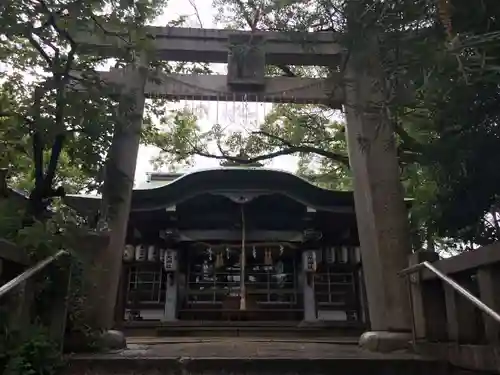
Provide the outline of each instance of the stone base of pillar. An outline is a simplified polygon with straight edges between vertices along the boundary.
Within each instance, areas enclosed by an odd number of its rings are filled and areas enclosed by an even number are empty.
[[[109,330],[102,333],[99,339],[99,343],[102,348],[109,350],[114,350],[123,349],[127,347],[126,338],[123,332],[115,330]]]
[[[323,327],[324,325],[324,323],[320,321],[316,320],[306,320],[304,319],[298,323],[297,327],[301,328],[316,327]]]
[[[175,317],[165,317],[165,316],[160,319],[160,322],[165,323],[178,322],[181,320]]]
[[[412,334],[408,332],[399,332],[377,331],[372,332],[366,332],[362,334],[359,340],[359,346],[363,349],[376,352],[388,353],[394,351],[411,349]]]

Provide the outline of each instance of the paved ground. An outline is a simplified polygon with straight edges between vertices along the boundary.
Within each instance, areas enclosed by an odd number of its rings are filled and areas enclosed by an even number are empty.
[[[242,358],[305,359],[398,359],[402,360],[406,359],[413,360],[420,357],[405,351],[388,354],[374,353],[362,350],[357,345],[353,345],[352,340],[350,344],[340,344],[338,340],[334,343],[328,342],[324,339],[314,340],[293,339],[287,340],[245,338],[236,337],[234,338],[217,338],[209,339],[177,338],[173,339],[163,338],[134,338],[130,340],[127,349],[91,356],[94,358],[99,357],[103,359],[148,358],[192,358],[231,358],[238,359]],[[86,357],[78,355],[78,358]]]
[[[134,339],[127,349],[101,354],[70,356],[64,375],[333,375],[441,375],[445,373],[442,366],[434,361],[427,360],[407,352],[400,352],[388,354],[374,353],[361,350],[357,345],[351,344],[328,343],[325,339],[315,341],[310,339],[272,339],[235,337],[231,338],[152,338]]]
[[[357,345],[360,337],[304,337],[300,338],[294,337],[285,337],[281,338],[273,337],[263,337],[245,336],[241,337],[235,336],[203,337],[157,337],[147,336],[143,337],[139,336],[131,336],[127,338],[127,344],[141,344],[145,345],[168,344],[195,343],[231,342],[257,342],[291,343],[316,343]]]

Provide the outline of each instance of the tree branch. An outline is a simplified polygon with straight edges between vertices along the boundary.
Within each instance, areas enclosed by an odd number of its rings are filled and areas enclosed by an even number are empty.
[[[399,124],[396,122],[394,122],[394,131],[396,134],[401,140],[403,145],[411,151],[414,152],[421,152],[423,145],[416,140],[408,134],[406,130]]]
[[[244,158],[227,155],[216,155],[204,152],[200,150],[194,151],[197,155],[209,158],[222,160],[226,160],[244,164],[254,164],[254,163],[272,159],[281,156],[291,155],[299,153],[313,153],[330,159],[338,162],[349,168],[349,160],[346,156],[323,150],[309,146],[292,146],[294,147],[289,147],[276,151],[248,158]]]
[[[39,87],[35,89],[35,97],[33,109],[34,110],[32,126],[33,142],[33,154],[35,174],[35,186],[31,194],[30,198],[32,202],[32,209],[35,216],[39,215],[44,208],[44,199],[65,193],[60,189],[54,190],[52,188],[58,163],[66,135],[64,120],[64,113],[66,105],[66,94],[67,86],[71,78],[70,71],[75,59],[77,45],[67,30],[59,27],[56,17],[45,2],[44,0],[39,0],[42,10],[47,16],[47,26],[51,26],[59,36],[66,40],[70,44],[70,49],[65,59],[61,58],[60,50],[55,47],[55,55],[54,59],[50,59],[38,42],[34,39],[32,34],[29,35],[29,39],[32,44],[46,61],[52,71],[53,76],[51,80],[47,81],[43,87]],[[56,135],[52,145],[50,159],[45,174],[43,168],[43,154],[44,146],[40,131],[37,128],[40,117],[41,105],[41,101],[46,90],[56,90],[54,125]]]
[[[195,13],[195,15],[198,21],[200,29],[201,28],[203,28],[203,24],[197,6],[195,2],[195,0],[189,0],[189,2]]]
[[[52,68],[53,64],[53,61],[43,49],[39,43],[35,40],[32,33],[30,33],[27,37],[30,43],[39,53],[46,62],[49,68]]]
[[[36,127],[39,121],[40,117],[41,105],[41,101],[45,91],[43,87],[36,87],[34,93],[33,118],[31,130],[32,132],[32,137],[33,157],[34,163],[35,185],[34,190],[32,195],[36,195],[41,189],[43,184],[43,143],[39,131]]]
[[[322,156],[337,162],[348,168],[350,168],[348,156],[337,153],[320,149],[312,146],[298,146],[289,144],[290,145],[276,151],[248,158],[244,158],[227,154],[221,147],[219,147],[220,155],[210,153],[192,145],[192,151],[188,154],[192,156],[196,155],[212,159],[221,160],[225,160],[241,164],[253,164],[259,162],[273,159],[280,156],[285,156],[300,153],[311,153]],[[164,152],[180,155],[181,153],[175,149],[171,150],[164,148],[160,148]]]

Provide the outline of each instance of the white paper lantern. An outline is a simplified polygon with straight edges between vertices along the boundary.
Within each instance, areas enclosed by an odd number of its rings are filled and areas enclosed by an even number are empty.
[[[304,271],[309,272],[315,272],[317,268],[316,252],[312,250],[308,250],[308,251],[303,252],[303,263]]]
[[[168,249],[165,251],[164,260],[164,269],[167,271],[176,271],[177,269],[177,251],[172,249]]]
[[[346,247],[344,246],[340,248],[340,260],[339,258],[340,263],[344,263],[342,264],[348,263],[349,253],[349,249]]]
[[[126,245],[125,245],[123,253],[123,260],[127,262],[133,261],[134,260],[135,252],[135,248],[133,245],[129,244],[128,244]]]
[[[335,263],[336,259],[336,257],[335,248],[331,247],[327,248],[326,247],[325,253],[326,251],[326,261],[328,264],[332,264]]]
[[[148,248],[147,257],[148,261],[153,262],[158,261],[158,250],[156,246],[154,245],[149,245]]]
[[[354,258],[356,263],[361,263],[361,252],[359,247],[355,247],[354,250]]]
[[[146,260],[147,253],[146,248],[144,245],[137,245],[135,251],[135,257],[136,261],[142,262]]]

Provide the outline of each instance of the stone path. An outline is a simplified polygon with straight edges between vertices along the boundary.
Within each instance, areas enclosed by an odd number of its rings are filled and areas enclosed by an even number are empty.
[[[309,359],[386,359],[414,360],[421,358],[411,353],[402,351],[389,354],[374,353],[362,350],[357,345],[333,343],[299,339],[293,340],[260,339],[248,338],[215,338],[211,339],[175,338],[155,338],[134,338],[129,340],[127,349],[100,354],[93,354],[92,358],[112,359],[139,358],[239,358]],[[86,356],[76,355],[75,358],[82,358]]]
[[[443,375],[443,366],[435,361],[425,359],[408,352],[401,352],[386,354],[368,352],[361,349],[356,345],[322,342],[313,342],[309,339],[284,339],[244,338],[240,337],[228,338],[151,338],[134,339],[127,349],[108,353],[70,356],[65,375],[333,375],[371,375],[375,374],[392,375]]]
[[[286,343],[315,343],[338,344],[357,345],[360,337],[318,337],[308,338],[310,337],[300,338],[286,337],[282,338],[270,337],[243,337],[233,336],[225,337],[223,336],[215,337],[157,337],[147,336],[143,337],[139,336],[131,336],[127,338],[127,344],[140,344],[144,345],[169,344],[194,343],[232,342],[238,341],[247,342],[263,342]]]

